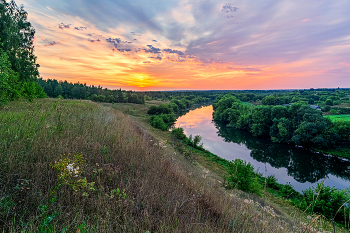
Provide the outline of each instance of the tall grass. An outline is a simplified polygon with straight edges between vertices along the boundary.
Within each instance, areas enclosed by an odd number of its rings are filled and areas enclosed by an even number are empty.
[[[92,232],[274,232],[305,232],[299,223],[286,219],[274,210],[249,199],[244,200],[237,194],[227,195],[217,180],[210,180],[205,176],[192,176],[193,164],[183,166],[167,156],[164,146],[159,146],[159,142],[146,131],[138,126],[128,117],[116,110],[86,101],[77,101],[44,99],[33,103],[16,101],[0,109],[0,232],[36,232],[44,226],[47,232]],[[81,152],[85,161],[79,175],[95,185],[85,193],[76,191],[66,184],[60,184],[56,171],[52,166],[59,160],[61,155],[68,157]]]

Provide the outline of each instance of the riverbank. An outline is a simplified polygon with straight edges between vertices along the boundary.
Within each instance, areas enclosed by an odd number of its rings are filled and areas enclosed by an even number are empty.
[[[160,137],[168,141],[168,145],[170,145],[176,150],[178,154],[182,154],[187,160],[191,161],[200,166],[213,172],[216,176],[221,178],[220,181],[223,187],[225,186],[225,178],[227,178],[228,174],[226,171],[227,164],[229,163],[227,160],[223,159],[207,150],[203,149],[196,149],[174,138],[169,132],[165,131],[160,131],[156,129],[152,128],[151,130],[155,132],[156,135],[160,133]],[[290,185],[283,185],[279,184],[275,181],[270,180],[269,184],[264,193],[262,199],[256,196],[251,194],[244,194],[251,197],[258,198],[262,202],[268,203],[273,206],[281,212],[285,213],[287,217],[289,214],[300,217],[302,214],[305,219],[308,215],[302,213],[302,211],[295,208],[295,200],[291,199],[290,196],[300,195],[301,194],[294,191]],[[265,180],[264,176],[261,174],[259,179],[262,184],[264,184]],[[277,191],[283,189],[284,191],[283,196]],[[236,192],[237,190],[232,191],[226,189],[226,192]],[[291,191],[295,194],[291,195]],[[147,121],[142,123],[147,124]],[[137,118],[134,119],[138,120]]]
[[[275,199],[278,204],[268,200],[268,194],[263,198],[236,190],[225,190],[222,186],[223,179],[218,171],[207,169],[216,164],[173,140],[170,132],[154,129],[148,125],[145,107],[158,103],[151,102],[144,105],[127,105],[123,107],[130,116],[112,108],[122,108],[118,105],[93,103],[89,101],[45,99],[30,103],[23,101],[11,102],[0,110],[0,124],[4,130],[0,130],[0,177],[1,181],[0,198],[1,232],[36,232],[40,231],[61,232],[110,232],[307,232],[314,228],[323,231],[332,229],[331,225],[313,216],[309,219],[282,200]]]

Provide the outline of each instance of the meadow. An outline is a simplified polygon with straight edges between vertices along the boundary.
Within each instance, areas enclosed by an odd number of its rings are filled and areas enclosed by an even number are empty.
[[[340,115],[332,115],[324,116],[330,118],[333,122],[336,121],[342,120],[345,121],[350,121],[350,114],[344,114]]]
[[[78,101],[51,99],[43,99],[33,102],[15,101],[1,107],[0,116],[0,167],[0,232],[78,232],[122,232],[253,232],[257,231],[268,232],[279,232],[292,231],[293,226],[301,231],[302,227],[297,221],[293,222],[282,217],[278,218],[251,203],[240,198],[238,194],[231,196],[224,192],[217,180],[207,178],[209,171],[205,171],[199,166],[195,166],[181,155],[169,149],[166,142],[158,140],[138,125],[131,118],[117,110],[87,101]]]
[[[202,159],[168,137],[172,133],[150,128],[141,116],[140,121],[135,121],[136,117],[128,116],[110,106],[87,101],[48,99],[39,99],[34,102],[14,101],[1,107],[0,114],[0,206],[0,232],[234,232],[313,232],[317,230],[332,230],[332,226],[320,216],[314,215],[308,218],[292,208],[288,214],[277,205],[255,195],[235,190],[228,191],[223,188],[224,179],[200,165]],[[285,201],[279,200],[281,205],[288,206]]]

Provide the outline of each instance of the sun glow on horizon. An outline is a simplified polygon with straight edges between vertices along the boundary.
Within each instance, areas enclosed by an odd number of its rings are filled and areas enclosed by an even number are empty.
[[[280,89],[336,87],[347,87],[350,83],[350,61],[348,57],[350,50],[350,35],[347,30],[343,30],[350,22],[350,16],[346,10],[350,5],[349,1],[341,0],[336,5],[331,2],[324,5],[318,3],[295,14],[299,6],[295,5],[276,4],[271,12],[261,11],[266,7],[264,2],[257,4],[251,0],[242,2],[240,7],[218,0],[208,0],[206,4],[198,2],[196,6],[187,1],[171,1],[160,4],[147,4],[139,2],[140,8],[135,8],[129,1],[122,4],[108,0],[102,0],[108,8],[100,8],[101,4],[91,2],[87,7],[80,2],[31,0],[33,1],[17,0],[17,4],[23,4],[28,14],[28,19],[36,29],[35,42],[35,52],[40,66],[39,71],[42,78],[99,85],[113,89],[152,90],[187,90],[260,89]],[[248,5],[251,9],[250,14],[244,11]],[[331,8],[335,11],[324,11]]]

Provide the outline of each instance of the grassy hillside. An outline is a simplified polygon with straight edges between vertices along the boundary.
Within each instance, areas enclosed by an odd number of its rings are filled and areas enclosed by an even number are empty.
[[[222,187],[223,180],[211,171],[204,170],[200,162],[193,161],[176,150],[170,140],[166,141],[168,132],[155,131],[144,124],[144,117],[138,123],[130,117],[115,109],[88,101],[80,101],[44,99],[31,103],[20,101],[12,102],[0,109],[0,232],[7,232],[235,232],[310,232],[311,228],[325,227],[320,217],[303,220],[287,216],[277,209],[271,207],[262,199],[236,191],[226,192]],[[113,106],[136,113],[141,109]]]

